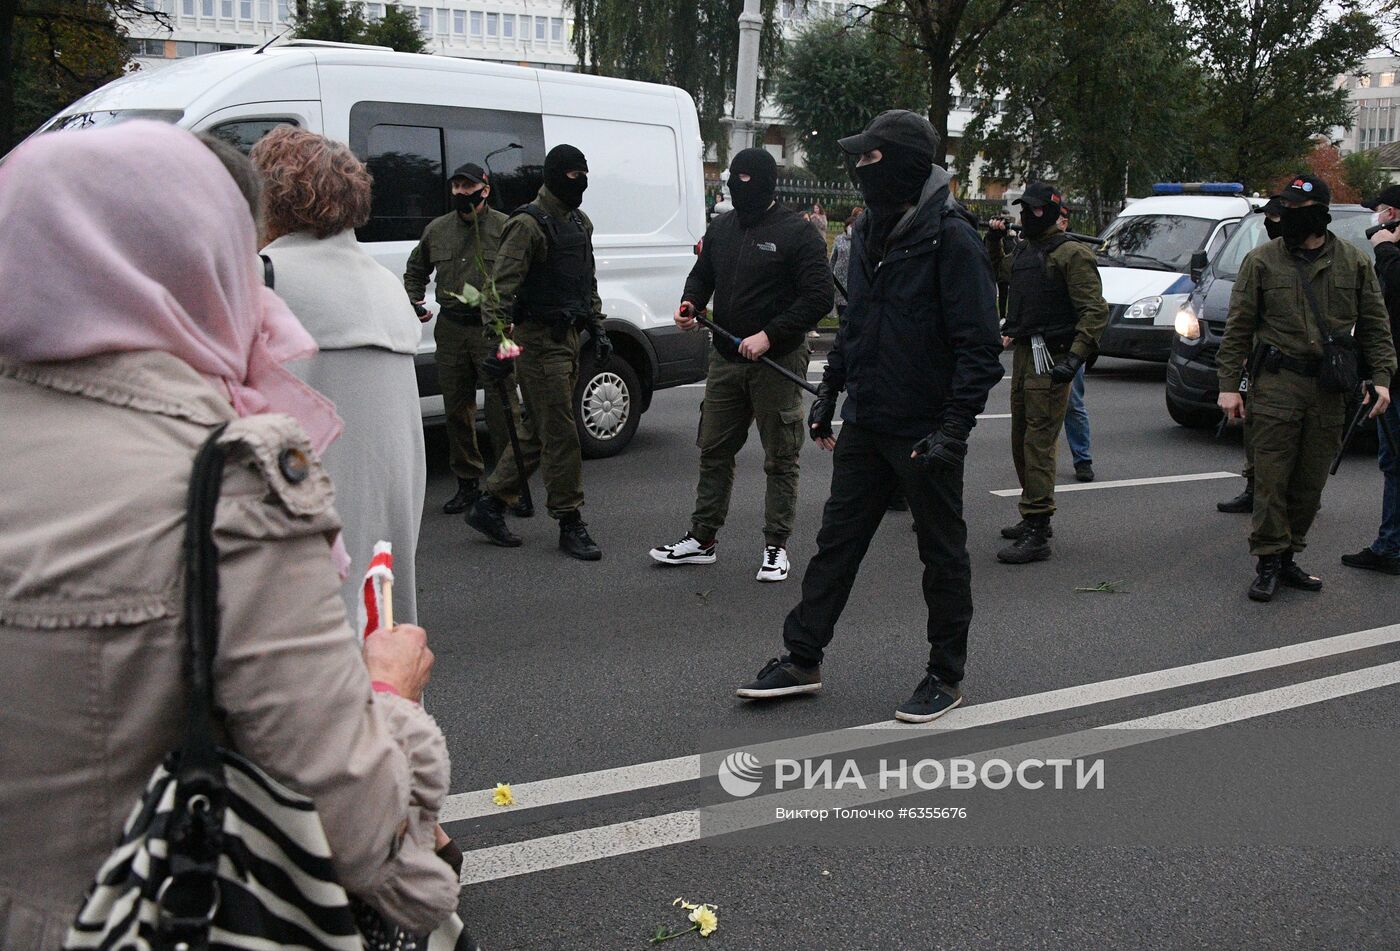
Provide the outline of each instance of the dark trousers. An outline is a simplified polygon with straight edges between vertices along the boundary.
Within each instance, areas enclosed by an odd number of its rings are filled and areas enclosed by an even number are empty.
[[[923,571],[922,588],[928,611],[927,632],[930,648],[927,671],[952,686],[963,679],[972,606],[970,561],[966,545],[966,527],[962,514],[962,471],[923,466],[910,458],[915,439],[882,435],[847,424],[842,429],[834,453],[834,472],[817,540],[818,552],[808,564],[802,583],[802,601],[788,614],[784,626],[784,644],[795,662],[808,668],[820,664],[851,591],[858,570],[897,486],[903,491],[914,519]]]

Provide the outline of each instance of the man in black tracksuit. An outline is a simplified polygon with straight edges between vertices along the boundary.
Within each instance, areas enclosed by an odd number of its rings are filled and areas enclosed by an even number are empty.
[[[751,700],[814,692],[821,687],[820,665],[860,564],[896,486],[903,489],[915,521],[928,614],[928,673],[895,716],[910,723],[933,720],[959,704],[972,609],[969,561],[962,510],[963,464],[969,435],[991,388],[1002,377],[995,280],[972,218],[951,196],[948,172],[933,165],[940,139],[926,118],[904,110],[890,110],[877,117],[863,133],[840,140],[845,152],[860,156],[855,172],[868,208],[852,239],[848,306],[808,421],[812,437],[835,454],[831,489],[817,541],[819,550],[804,574],[801,600],[783,625],[787,657],[773,659],[737,695]],[[841,389],[846,390],[840,439],[833,438],[832,420]]]
[[[699,428],[700,476],[690,530],[677,541],[651,549],[650,556],[662,564],[712,564],[716,559],[716,535],[725,522],[732,490],[736,455],[746,441],[750,424],[755,422],[765,451],[766,494],[763,555],[756,580],[768,582],[784,581],[790,569],[786,546],[796,515],[800,449],[804,441],[801,387],[756,360],[763,355],[803,378],[807,373],[809,351],[806,336],[832,307],[833,287],[824,238],[795,212],[774,202],[778,171],[774,158],[763,148],[738,151],[731,163],[729,185],[735,210],[717,217],[708,229],[674,319],[682,330],[696,328],[695,316],[714,298],[714,323],[742,340],[739,345],[714,334]]]

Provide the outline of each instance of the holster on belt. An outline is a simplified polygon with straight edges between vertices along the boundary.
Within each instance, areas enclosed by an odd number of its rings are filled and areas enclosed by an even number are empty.
[[[439,316],[455,324],[466,326],[480,326],[482,322],[481,310],[467,310],[459,306],[450,308],[444,305],[439,312]]]

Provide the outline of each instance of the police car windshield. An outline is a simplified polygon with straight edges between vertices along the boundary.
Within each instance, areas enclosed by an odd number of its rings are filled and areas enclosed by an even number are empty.
[[[1217,278],[1232,281],[1236,279],[1244,258],[1249,251],[1269,240],[1264,226],[1265,217],[1261,212],[1247,216],[1235,234],[1221,250],[1211,267]],[[1334,208],[1331,212],[1333,219],[1328,229],[1339,237],[1352,243],[1374,258],[1374,250],[1365,237],[1365,231],[1371,224],[1371,214],[1363,209],[1344,209]]]
[[[41,131],[47,132],[96,128],[136,119],[146,119],[171,123],[178,122],[183,115],[181,110],[130,109],[126,110],[108,110],[54,117]]]
[[[1162,269],[1185,273],[1189,270],[1191,254],[1203,246],[1216,222],[1212,220],[1175,215],[1136,215],[1116,218],[1102,235],[1103,243],[1100,249],[1100,256],[1119,266]]]

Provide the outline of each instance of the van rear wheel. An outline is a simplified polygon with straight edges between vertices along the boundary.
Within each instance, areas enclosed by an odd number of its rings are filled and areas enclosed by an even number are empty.
[[[596,364],[589,349],[580,358],[580,371],[574,397],[574,410],[583,458],[605,458],[618,454],[629,444],[637,429],[644,401],[639,378],[632,366],[615,353],[601,367]]]

